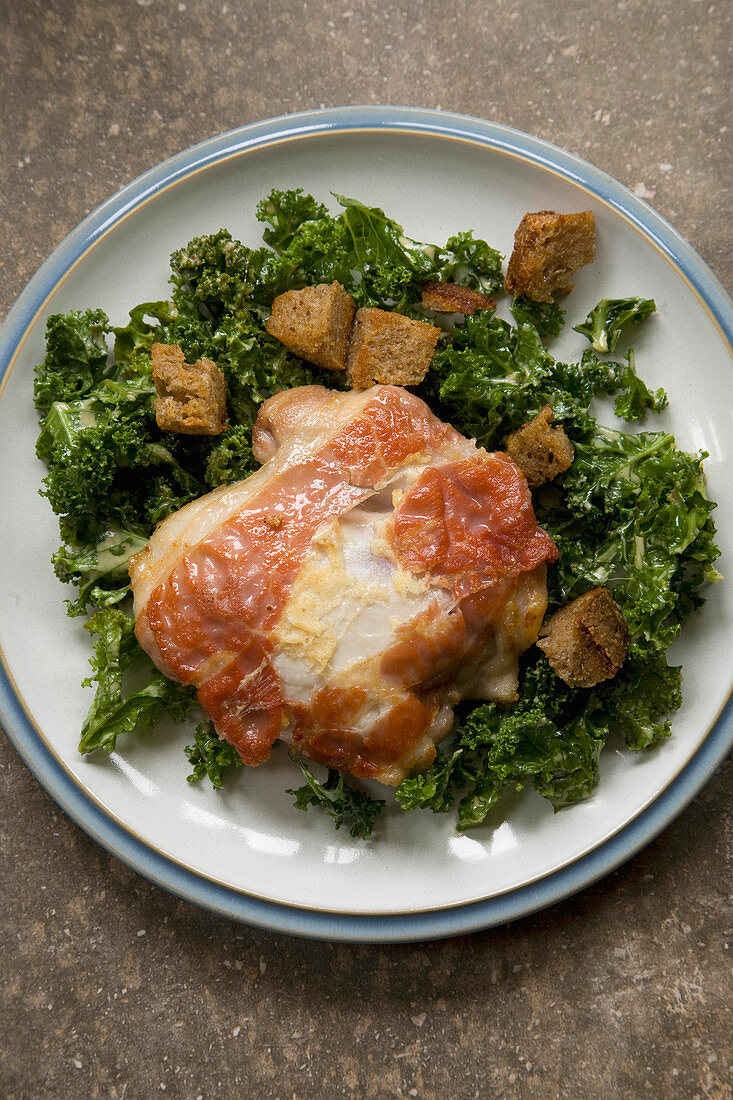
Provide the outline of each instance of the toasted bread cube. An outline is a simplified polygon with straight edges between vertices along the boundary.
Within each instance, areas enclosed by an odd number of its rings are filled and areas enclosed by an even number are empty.
[[[180,346],[154,343],[151,349],[153,379],[156,391],[155,410],[158,427],[164,430],[193,435],[219,435],[227,429],[226,385],[223,373],[212,360],[201,358],[193,365],[187,364]]]
[[[425,308],[436,312],[453,313],[459,313],[470,316],[478,310],[494,309],[496,305],[495,300],[484,294],[465,286],[454,283],[445,283],[426,281],[421,284],[422,298],[422,304]]]
[[[553,410],[550,404],[544,406],[535,418],[509,435],[506,441],[506,451],[524,474],[531,489],[536,488],[567,470],[574,460],[574,448],[563,428],[550,426],[553,420]]]
[[[418,385],[427,373],[441,330],[426,322],[376,308],[360,308],[356,313],[347,360],[349,381],[353,389],[365,389],[376,383],[410,386]]]
[[[554,614],[543,627],[537,645],[543,650],[556,673],[568,686],[589,688],[616,675],[626,658],[629,642],[629,631],[625,620],[607,588],[598,586],[574,600]]]
[[[271,315],[266,324],[267,331],[298,356],[325,369],[345,371],[348,342],[355,309],[355,302],[338,282],[334,281],[331,285],[323,284],[285,292],[273,300]]]
[[[551,210],[525,214],[515,233],[513,251],[509,260],[504,289],[516,296],[525,296],[539,302],[551,302],[553,293],[571,290],[570,277],[583,266],[593,261],[595,253],[595,225],[593,212],[589,211],[572,214],[557,214]]]

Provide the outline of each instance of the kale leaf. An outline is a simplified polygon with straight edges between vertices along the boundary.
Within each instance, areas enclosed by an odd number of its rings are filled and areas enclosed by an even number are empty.
[[[656,310],[655,300],[633,297],[620,299],[602,299],[588,315],[585,321],[575,327],[575,331],[587,336],[596,352],[603,353],[614,351],[622,334],[629,328],[640,324]]]
[[[518,297],[513,300],[510,308],[517,325],[532,324],[541,337],[558,336],[564,324],[565,312],[555,299],[549,303],[537,302],[527,297]]]
[[[420,283],[435,271],[434,260],[428,249],[405,237],[401,226],[386,216],[381,209],[368,207],[356,200],[337,195],[338,200],[345,209],[341,217],[350,245],[350,254],[355,269],[362,274],[360,299],[366,304],[395,304],[399,309],[421,298]]]
[[[635,751],[650,748],[671,734],[671,724],[666,715],[678,709],[682,702],[681,686],[682,680],[681,668],[668,665],[663,654],[659,653],[651,657],[631,657],[617,677],[602,689],[595,705],[597,710],[603,710],[611,726],[623,734],[627,747]]]
[[[440,757],[424,775],[407,779],[397,788],[396,796],[403,809],[427,808],[440,813],[452,807],[458,799],[458,828],[464,830],[482,824],[508,789],[521,790],[529,782],[558,809],[588,797],[598,780],[598,760],[608,730],[596,723],[592,713],[579,712],[576,695],[557,681],[539,660],[537,665],[526,671],[517,704],[510,706],[488,703],[470,708],[456,731],[453,755]]]
[[[664,390],[660,388],[655,391],[650,391],[644,382],[637,375],[635,369],[635,358],[633,350],[629,349],[626,354],[626,366],[621,368],[620,379],[621,385],[624,391],[616,398],[614,405],[615,414],[627,421],[643,419],[647,411],[660,412],[668,405],[668,399]]]
[[[433,248],[433,254],[439,266],[436,273],[440,280],[446,282],[454,282],[471,287],[489,295],[497,294],[503,291],[502,254],[488,245],[486,241],[475,237],[472,231],[465,231],[449,238],[443,249]],[[429,250],[432,246],[423,246]]]
[[[525,659],[517,703],[509,705],[490,703],[463,706],[463,719],[457,723],[450,755],[439,753],[430,770],[402,781],[395,795],[403,810],[426,809],[444,813],[458,804],[458,827],[462,830],[481,825],[508,790],[521,790],[529,783],[558,810],[589,797],[599,780],[599,756],[611,732],[621,733],[632,750],[648,749],[670,734],[669,713],[681,706],[680,669],[668,666],[663,655],[630,658],[616,678],[590,691],[570,688],[557,678],[545,658],[535,652]]]
[[[564,507],[562,515],[552,511],[541,518],[560,548],[560,558],[552,579],[552,600],[560,605],[595,584],[609,584],[630,628],[633,652],[653,654],[663,651],[679,634],[684,613],[700,601],[699,595],[687,598],[705,580],[718,579],[713,563],[720,552],[714,542],[715,530],[711,514],[715,506],[706,495],[701,456],[679,452],[670,433],[629,434],[598,426],[590,438],[576,443],[576,457],[564,480]]]
[[[57,577],[64,582],[76,584],[78,591],[77,598],[67,602],[69,615],[83,614],[91,604],[96,607],[109,607],[122,601],[130,591],[128,567],[130,558],[147,544],[147,539],[136,533],[118,528],[113,528],[103,533],[97,543],[84,543],[80,545],[63,544],[53,556],[52,560]]]
[[[234,240],[227,230],[221,229],[215,233],[193,238],[185,247],[174,252],[171,257],[173,292],[173,302],[181,314],[203,319],[215,323],[227,312],[233,312],[249,304],[266,258],[266,250],[253,250]]]
[[[206,461],[206,482],[212,488],[235,482],[247,477],[257,469],[258,465],[252,454],[252,446],[251,431],[247,425],[238,424],[230,427],[211,450]]]
[[[263,230],[263,241],[276,252],[282,252],[290,246],[296,233],[305,222],[321,221],[329,217],[328,209],[300,188],[288,191],[273,189],[268,196],[257,204],[256,213],[258,220],[268,224],[271,228]]]
[[[67,527],[75,525],[72,542],[97,544],[106,529],[120,527],[141,535],[150,535],[157,520],[203,493],[202,480],[179,462],[174,450],[195,450],[196,444],[182,444],[157,430],[153,407],[154,389],[149,369],[130,375],[104,378],[89,395],[69,402],[57,401],[51,406],[43,422],[35,450],[49,467],[42,488],[56,514],[66,517]]]
[[[114,328],[114,357],[116,365],[126,363],[142,353],[148,351],[155,341],[164,342],[159,335],[162,325],[167,325],[179,318],[177,310],[167,301],[141,303],[130,311],[130,320],[126,326]]]
[[[462,786],[465,780],[465,773],[462,766],[463,748],[456,748],[448,758],[439,749],[431,766],[425,771],[405,778],[396,790],[396,798],[403,810],[430,809],[436,813],[449,811],[455,803],[457,790]]]
[[[82,726],[79,752],[86,754],[96,749],[112,752],[121,733],[150,730],[165,712],[177,720],[183,720],[190,706],[191,698],[185,688],[169,679],[157,670],[139,645],[134,634],[134,619],[117,607],[106,607],[96,612],[84,627],[94,638],[94,654],[90,661],[93,671],[92,675],[83,681],[83,686],[97,685],[94,700]],[[126,691],[124,685],[125,674],[134,669],[137,684]]]
[[[428,279],[455,281],[493,294],[502,287],[501,254],[468,231],[448,239],[444,248],[411,240],[400,225],[377,207],[370,207],[355,199],[335,195],[343,209],[339,215],[332,216],[324,206],[300,191],[284,192],[275,190],[258,205],[258,217],[269,224],[263,235],[265,242],[273,248],[277,258],[268,258],[262,266],[260,285],[254,296],[259,303],[269,304],[274,296],[288,289],[338,280],[361,305],[408,311],[421,303],[421,282]]]
[[[288,789],[287,792],[295,797],[294,806],[306,812],[311,805],[324,811],[333,819],[335,828],[348,827],[350,835],[354,838],[367,839],[371,837],[376,818],[383,813],[385,805],[384,800],[375,800],[345,782],[343,774],[330,768],[325,783],[321,783],[302,761],[298,761],[306,781],[305,785],[297,789]]]
[[[191,783],[198,782],[206,775],[215,789],[222,789],[225,771],[242,767],[244,763],[233,745],[218,737],[212,722],[207,721],[198,725],[194,734],[194,743],[185,747],[185,752],[194,771],[186,778]]]
[[[45,412],[54,402],[73,401],[89,393],[105,375],[108,356],[106,337],[110,330],[108,317],[102,310],[88,310],[51,315],[46,322],[46,353],[44,361],[35,369],[34,400],[37,408]]]
[[[235,423],[253,425],[262,402],[280,390],[319,382],[333,384],[332,375],[326,376],[315,367],[306,365],[266,331],[254,312],[245,310],[221,320],[213,335],[214,356],[226,379],[229,397],[229,406]]]

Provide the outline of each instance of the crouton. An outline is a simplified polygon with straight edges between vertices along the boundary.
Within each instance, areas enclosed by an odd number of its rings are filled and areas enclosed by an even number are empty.
[[[553,292],[571,290],[570,277],[583,266],[593,261],[595,252],[595,226],[593,213],[589,211],[572,214],[558,214],[549,210],[525,214],[515,233],[514,248],[509,261],[505,281],[505,290],[516,296],[526,296],[538,302],[551,302]]]
[[[482,293],[465,286],[453,283],[445,283],[426,281],[421,284],[422,298],[422,305],[427,309],[438,312],[451,313],[460,313],[466,315],[471,315],[481,309],[494,309],[496,305],[495,300]]]
[[[274,299],[271,315],[266,324],[267,331],[278,339],[289,350],[300,357],[325,369],[340,371],[345,370],[348,343],[355,307],[353,299],[338,282],[320,284],[286,292]]]
[[[164,430],[193,435],[219,435],[227,428],[226,387],[223,373],[214,362],[203,357],[193,365],[187,364],[180,346],[154,343],[151,350],[153,379],[156,391],[155,411],[158,427]]]
[[[568,604],[553,615],[543,627],[537,644],[544,652],[557,675],[570,686],[588,688],[615,676],[623,664],[628,650],[629,634],[626,622],[607,588],[596,587]]]
[[[553,416],[552,406],[548,404],[544,406],[536,417],[508,436],[505,444],[507,452],[526,477],[529,487],[533,489],[554,478],[569,468],[574,459],[574,448],[562,427],[551,427]]]
[[[426,375],[441,329],[422,321],[410,319],[403,315],[374,308],[360,308],[356,313],[347,360],[348,378],[353,389],[364,389],[376,383],[410,386],[418,385]]]

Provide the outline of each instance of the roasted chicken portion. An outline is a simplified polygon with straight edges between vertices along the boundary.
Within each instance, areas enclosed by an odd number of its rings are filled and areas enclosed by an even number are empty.
[[[390,784],[431,764],[437,743],[450,731],[454,704],[464,698],[510,701],[516,697],[518,656],[536,640],[546,608],[545,567],[558,555],[552,540],[537,524],[526,479],[506,453],[488,453],[438,419],[417,396],[392,385],[342,393],[314,386],[285,391],[264,403],[254,428],[254,454],[263,467],[241,483],[220,488],[168,517],[130,564],[138,640],[165,674],[195,687],[202,707],[250,766],[264,762],[279,737],[311,760]]]

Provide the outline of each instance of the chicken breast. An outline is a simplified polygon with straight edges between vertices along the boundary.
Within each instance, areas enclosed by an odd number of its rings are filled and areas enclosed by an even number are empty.
[[[555,545],[537,523],[525,477],[506,454],[486,452],[438,419],[416,395],[389,385],[344,394],[313,386],[282,392],[263,404],[254,429],[253,450],[263,467],[243,482],[214,491],[167,518],[130,565],[138,640],[165,674],[195,687],[202,707],[250,766],[264,762],[279,737],[310,759],[390,784],[431,763],[437,743],[451,730],[453,706],[464,697],[510,702],[517,694],[517,657],[536,640],[546,607],[545,565],[557,557]]]

